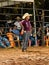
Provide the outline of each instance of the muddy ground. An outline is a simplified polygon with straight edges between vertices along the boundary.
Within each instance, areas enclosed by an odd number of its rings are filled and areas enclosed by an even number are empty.
[[[27,52],[22,52],[20,48],[6,49],[0,49],[0,65],[49,65],[49,47],[32,47],[28,48]]]

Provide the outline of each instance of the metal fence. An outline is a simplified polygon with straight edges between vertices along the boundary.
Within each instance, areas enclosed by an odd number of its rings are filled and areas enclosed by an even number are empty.
[[[10,28],[6,26],[6,22],[9,20],[15,21],[14,20],[14,19],[17,15],[18,16],[22,17],[23,14],[27,12],[30,13],[34,14],[33,13],[33,3],[26,3],[22,2],[24,3],[20,2],[21,3],[17,2],[19,3],[15,2],[13,4],[5,6],[1,6],[0,9],[0,29],[5,28],[3,29],[7,29]],[[49,10],[38,9],[37,8],[35,12],[36,16],[35,14],[36,19],[35,23],[36,21],[36,33],[39,27],[43,28],[42,29],[42,41],[45,34],[45,32],[44,31],[46,26],[49,26]],[[32,26],[34,26],[34,19],[32,15],[31,22]],[[7,32],[5,31],[4,31],[5,33]],[[8,4],[9,4],[9,3],[8,2]]]

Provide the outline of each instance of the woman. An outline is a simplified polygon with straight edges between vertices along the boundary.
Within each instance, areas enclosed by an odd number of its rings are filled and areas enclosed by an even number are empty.
[[[24,30],[23,39],[22,48],[22,52],[26,51],[27,49],[28,42],[30,35],[31,29],[31,25],[29,19],[30,21],[30,16],[33,16],[31,14],[27,13],[25,13],[22,18],[25,20],[22,20],[21,25]]]

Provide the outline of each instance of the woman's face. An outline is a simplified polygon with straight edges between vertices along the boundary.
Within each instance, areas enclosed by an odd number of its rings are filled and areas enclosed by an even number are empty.
[[[30,16],[27,16],[26,18],[27,22],[30,18]]]

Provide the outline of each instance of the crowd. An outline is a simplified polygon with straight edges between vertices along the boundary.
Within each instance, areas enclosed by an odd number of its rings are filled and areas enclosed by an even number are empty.
[[[26,51],[27,50],[27,46],[29,46],[29,47],[33,45],[36,45],[36,44],[40,46],[42,45],[42,28],[40,27],[40,28],[38,28],[38,30],[37,30],[37,35],[35,35],[35,29],[31,26],[31,23],[30,23],[30,16],[32,16],[32,14],[29,14],[29,13],[25,13],[22,18],[23,20],[21,20],[21,18],[18,16],[15,18],[15,22],[14,23],[11,23],[11,21],[7,22],[6,25],[8,27],[9,27],[8,30],[6,29],[7,32],[6,32],[6,35],[4,35],[4,29],[2,28],[0,29],[0,47],[5,48],[8,47],[8,48],[13,48],[16,47],[17,39],[19,42],[18,43],[20,42],[21,43],[20,45],[22,46],[22,51]],[[45,35],[44,35],[44,43],[46,44],[47,47],[49,45],[49,28],[47,26],[45,30]],[[37,40],[35,41],[35,36],[36,36]],[[13,27],[10,26],[12,24],[13,25]],[[37,41],[37,42],[36,42]]]

